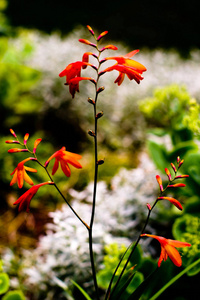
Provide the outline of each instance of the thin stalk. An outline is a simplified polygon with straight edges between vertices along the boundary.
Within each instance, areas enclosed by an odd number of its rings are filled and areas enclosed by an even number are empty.
[[[45,168],[46,171],[48,175],[52,182],[54,182],[54,185],[58,192],[69,207],[75,215],[88,230],[89,230],[89,227],[77,213],[70,204],[65,197],[58,187],[57,185],[53,180],[47,169]]]
[[[98,151],[97,132],[97,125],[98,121],[96,115],[97,117],[97,107],[96,109],[98,95],[97,86],[99,78],[98,71],[100,66],[100,62],[97,71],[97,78],[95,86],[96,93],[95,98],[94,105],[93,103],[94,111],[94,179],[93,194],[92,213],[91,211],[90,227],[88,228],[89,238],[89,249],[92,272],[92,273],[96,295],[97,300],[99,300],[100,299],[99,294],[99,290],[97,282],[96,274],[96,270],[95,266],[93,248],[93,228],[95,212],[96,202],[97,187],[98,171]],[[98,63],[99,61],[99,56],[98,58]]]

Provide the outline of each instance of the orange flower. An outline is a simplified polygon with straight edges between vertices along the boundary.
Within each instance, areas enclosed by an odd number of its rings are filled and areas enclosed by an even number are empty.
[[[119,75],[115,81],[119,86],[123,82],[125,74],[127,75],[130,80],[134,79],[139,85],[141,79],[142,80],[143,79],[142,74],[142,73],[146,71],[146,67],[134,60],[133,60],[129,58],[139,52],[139,50],[134,50],[124,56],[110,57],[105,58],[105,60],[116,60],[117,62],[118,63],[113,66],[109,67],[103,71],[101,72],[103,73],[108,72],[113,70],[117,70],[119,71]]]
[[[62,148],[53,154],[45,163],[45,167],[47,167],[51,159],[55,158],[55,161],[52,172],[52,175],[54,175],[58,168],[60,162],[61,168],[62,170],[67,177],[71,176],[71,172],[68,164],[70,164],[77,168],[82,168],[81,164],[76,160],[82,159],[81,158],[81,156],[77,154],[66,151],[66,149],[67,148],[63,147]]]
[[[161,192],[163,191],[162,179],[161,178],[159,175],[156,175],[156,179],[159,185]]]
[[[24,209],[25,206],[26,208],[26,212],[29,212],[30,208],[30,202],[34,196],[37,192],[40,187],[47,184],[55,184],[52,182],[46,182],[39,184],[35,185],[32,187],[21,196],[18,199],[18,200],[13,203],[14,205],[19,204],[18,212]]]
[[[80,77],[81,75],[81,68],[82,68],[88,65],[92,65],[86,62],[80,61],[76,61],[78,62],[71,63],[58,75],[61,77],[66,76],[66,85],[68,85],[70,80],[76,77]]]
[[[163,237],[149,234],[143,234],[140,236],[146,236],[151,237],[156,239],[160,242],[161,248],[161,252],[160,257],[158,261],[158,267],[160,267],[161,263],[163,260],[166,261],[168,257],[169,255],[169,257],[175,265],[179,267],[182,265],[182,261],[181,257],[179,253],[175,247],[188,247],[192,245],[188,243],[175,240],[167,239]]]
[[[79,82],[83,80],[91,80],[89,81],[95,82],[95,80],[90,77],[76,77],[72,79],[69,82],[69,90],[72,96],[73,99],[74,97],[76,92],[79,92]]]
[[[22,188],[23,186],[24,180],[31,185],[35,184],[33,182],[26,172],[26,171],[33,172],[37,172],[37,170],[26,166],[24,166],[24,163],[30,160],[36,160],[35,158],[31,157],[28,158],[20,162],[11,174],[12,175],[14,175],[10,183],[10,187],[11,186],[17,182],[19,188]]]

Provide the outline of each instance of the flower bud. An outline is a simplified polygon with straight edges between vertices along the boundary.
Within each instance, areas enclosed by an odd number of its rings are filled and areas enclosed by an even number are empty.
[[[95,102],[92,98],[88,98],[88,101],[89,103],[94,105],[95,103]]]
[[[88,134],[91,136],[95,137],[95,135],[94,131],[90,130],[88,130]]]
[[[35,140],[33,150],[34,155],[36,152],[37,147],[42,140],[43,139],[39,138]]]
[[[156,178],[160,188],[161,192],[163,191],[162,179],[161,178],[159,175],[156,175]]]
[[[98,37],[97,40],[98,41],[109,32],[107,31],[102,32]]]
[[[13,149],[9,149],[8,152],[8,153],[12,153],[23,152],[28,152],[28,150],[26,149],[12,148]]]
[[[148,202],[146,205],[149,211],[151,210],[151,206]]]
[[[6,141],[5,142],[5,143],[12,144],[20,144],[20,142],[16,140],[8,140]]]
[[[97,161],[97,165],[101,165],[105,162],[103,161],[105,160],[101,159]]]
[[[103,92],[102,91],[106,88],[104,86],[100,87],[97,91],[97,93]]]
[[[96,119],[98,119],[102,117],[103,116],[103,112],[99,112],[96,116]]]
[[[17,136],[13,130],[14,129],[10,129],[11,134],[16,138]]]
[[[177,172],[175,165],[172,163],[171,162],[171,166],[175,173]]]
[[[24,145],[28,144],[27,143],[28,137],[29,139],[29,134],[27,132],[24,137]]]
[[[88,25],[87,24],[87,28],[92,35],[94,36],[94,32],[92,28]]]
[[[167,186],[170,187],[175,188],[178,187],[185,187],[186,185],[182,183],[175,183],[177,184],[169,185]]]
[[[172,179],[171,175],[168,169],[166,168],[165,167],[165,172],[167,175],[169,179],[170,182]]]

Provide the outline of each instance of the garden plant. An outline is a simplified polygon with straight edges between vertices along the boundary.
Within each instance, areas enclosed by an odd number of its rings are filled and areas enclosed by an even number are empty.
[[[190,247],[191,245],[187,240],[187,234],[185,240],[174,240],[169,237],[164,237],[148,231],[148,225],[152,212],[158,203],[165,201],[175,206],[176,209],[183,211],[182,203],[166,193],[176,189],[183,189],[186,185],[180,181],[188,179],[189,175],[180,173],[183,168],[184,162],[182,155],[177,153],[176,160],[171,162],[171,172],[168,165],[163,168],[167,179],[164,183],[160,176],[156,174],[156,178],[159,188],[158,195],[153,203],[146,203],[146,219],[136,240],[133,240],[127,249],[123,249],[119,256],[119,261],[110,277],[110,281],[105,292],[105,294],[99,286],[96,268],[96,258],[93,247],[95,219],[95,212],[98,189],[98,172],[101,165],[106,164],[106,158],[99,156],[99,142],[100,122],[104,115],[103,108],[99,109],[101,99],[102,95],[106,94],[106,86],[101,86],[101,80],[102,76],[110,76],[106,73],[117,71],[118,73],[115,83],[120,87],[127,76],[129,80],[139,84],[143,79],[143,74],[146,70],[146,67],[140,63],[132,59],[140,50],[133,50],[127,54],[116,56],[102,56],[108,51],[114,51],[118,48],[111,44],[101,47],[102,38],[107,35],[107,31],[102,32],[100,35],[96,36],[92,28],[88,25],[87,27],[93,39],[92,42],[86,39],[80,39],[78,41],[91,49],[84,53],[80,61],[69,63],[64,70],[60,72],[59,77],[66,77],[65,85],[69,88],[69,92],[73,99],[79,90],[79,86],[83,86],[85,81],[91,82],[94,88],[94,95],[89,95],[87,100],[91,109],[93,109],[94,123],[94,127],[88,129],[88,136],[93,139],[94,149],[94,158],[93,169],[94,173],[93,194],[93,199],[91,207],[90,221],[88,223],[74,208],[56,181],[56,172],[60,167],[66,177],[71,177],[71,172],[70,165],[78,169],[82,169],[81,155],[70,152],[66,145],[54,153],[43,163],[39,157],[40,149],[42,143],[42,139],[38,137],[35,141],[33,149],[28,145],[29,134],[26,133],[23,140],[20,140],[17,133],[13,129],[9,129],[14,139],[5,141],[8,144],[14,144],[18,146],[7,151],[12,154],[19,153],[29,155],[18,163],[18,164],[11,174],[13,176],[10,185],[17,184],[21,190],[25,182],[32,186],[13,203],[18,206],[19,211],[26,210],[27,214],[30,210],[30,204],[37,191],[45,186],[49,186],[49,190],[55,188],[60,196],[68,206],[72,214],[74,214],[88,233],[88,249],[90,257],[91,269],[91,273],[94,289],[88,293],[77,283],[73,281],[73,283],[80,291],[86,299],[100,300],[117,299],[121,300],[132,299],[145,299],[145,292],[149,287],[154,279],[155,274],[159,273],[160,267],[169,258],[175,266],[182,267],[182,259],[180,253],[176,248],[181,248]],[[137,254],[140,241],[146,238],[151,238],[157,240],[161,246],[161,251],[157,267],[145,277],[143,281],[132,289],[130,288],[137,276],[137,264],[131,265],[132,258]],[[161,290],[155,294],[150,296],[151,300],[155,299],[168,287],[184,274],[188,272],[198,264],[200,260],[197,258],[180,273],[176,276]],[[36,173],[38,169],[27,166],[29,163],[33,163],[39,168],[46,172],[47,180],[38,184],[34,184],[33,180],[29,176],[27,172]],[[52,170],[49,169],[54,160]],[[82,73],[89,73],[86,76]],[[109,205],[116,205],[112,203]]]

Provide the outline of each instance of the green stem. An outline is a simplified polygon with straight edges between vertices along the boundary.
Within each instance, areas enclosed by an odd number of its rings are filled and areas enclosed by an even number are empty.
[[[154,300],[158,298],[163,292],[175,282],[186,273],[195,266],[200,263],[200,259],[198,259],[198,260],[194,262],[187,267],[182,271],[174,277],[163,287],[155,294],[148,300]]]

